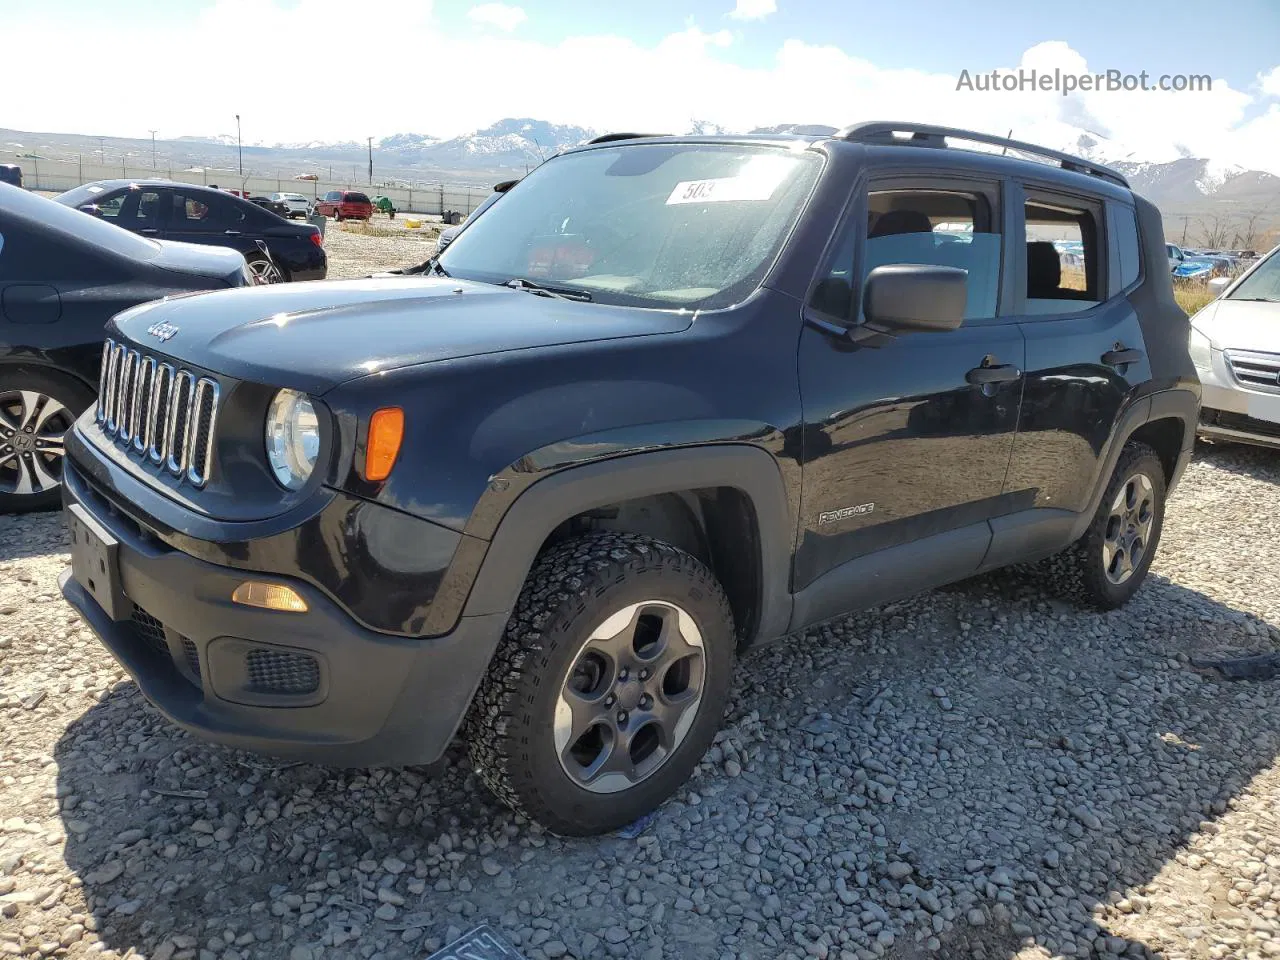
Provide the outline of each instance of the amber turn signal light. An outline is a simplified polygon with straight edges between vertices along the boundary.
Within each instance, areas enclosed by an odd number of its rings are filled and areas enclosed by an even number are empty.
[[[252,581],[246,581],[237,586],[232,595],[232,602],[242,605],[286,612],[306,612],[308,608],[304,599],[291,588],[283,585]]]
[[[372,481],[382,481],[388,477],[393,467],[403,438],[404,422],[404,414],[402,409],[397,407],[379,408],[370,418],[364,470],[365,479]]]

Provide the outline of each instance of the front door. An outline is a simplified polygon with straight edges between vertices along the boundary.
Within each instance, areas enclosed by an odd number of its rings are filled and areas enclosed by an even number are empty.
[[[853,207],[827,276],[817,284],[809,310],[832,321],[859,320],[858,291],[871,268],[892,263],[927,263],[962,267],[969,273],[965,323],[953,332],[905,334],[877,346],[854,346],[813,324],[806,324],[800,343],[799,370],[804,416],[802,517],[794,577],[799,615],[811,621],[840,612],[840,603],[856,599],[839,571],[852,565],[876,567],[876,558],[892,555],[910,567],[909,552],[931,538],[952,536],[916,568],[922,581],[957,579],[976,569],[989,542],[988,518],[1011,511],[1002,493],[1017,426],[1024,364],[1024,338],[1017,324],[1003,320],[998,311],[1003,251],[998,185],[971,181],[877,181]],[[883,583],[883,595],[906,595],[931,583]],[[863,583],[873,596],[877,584]]]

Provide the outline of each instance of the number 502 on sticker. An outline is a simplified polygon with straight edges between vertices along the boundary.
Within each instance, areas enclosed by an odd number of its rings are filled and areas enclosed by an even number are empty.
[[[666,205],[697,203],[768,200],[777,184],[777,178],[747,177],[732,177],[678,182],[666,200]]]

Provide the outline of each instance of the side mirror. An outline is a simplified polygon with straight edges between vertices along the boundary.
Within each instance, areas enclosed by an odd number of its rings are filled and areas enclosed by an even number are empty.
[[[1219,297],[1232,282],[1232,278],[1228,277],[1213,277],[1207,281],[1207,287],[1214,297]]]
[[[921,264],[890,264],[874,268],[867,277],[863,301],[865,317],[868,323],[893,333],[950,331],[958,328],[963,320],[967,298],[967,271],[955,267]]]
[[[99,218],[102,216],[100,209],[96,204],[83,204],[78,209],[79,211]]]

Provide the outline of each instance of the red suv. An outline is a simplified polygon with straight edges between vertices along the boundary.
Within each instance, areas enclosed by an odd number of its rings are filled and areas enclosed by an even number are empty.
[[[330,191],[314,204],[314,213],[331,216],[336,220],[353,219],[369,220],[372,216],[373,206],[368,196],[360,192],[346,191]]]

